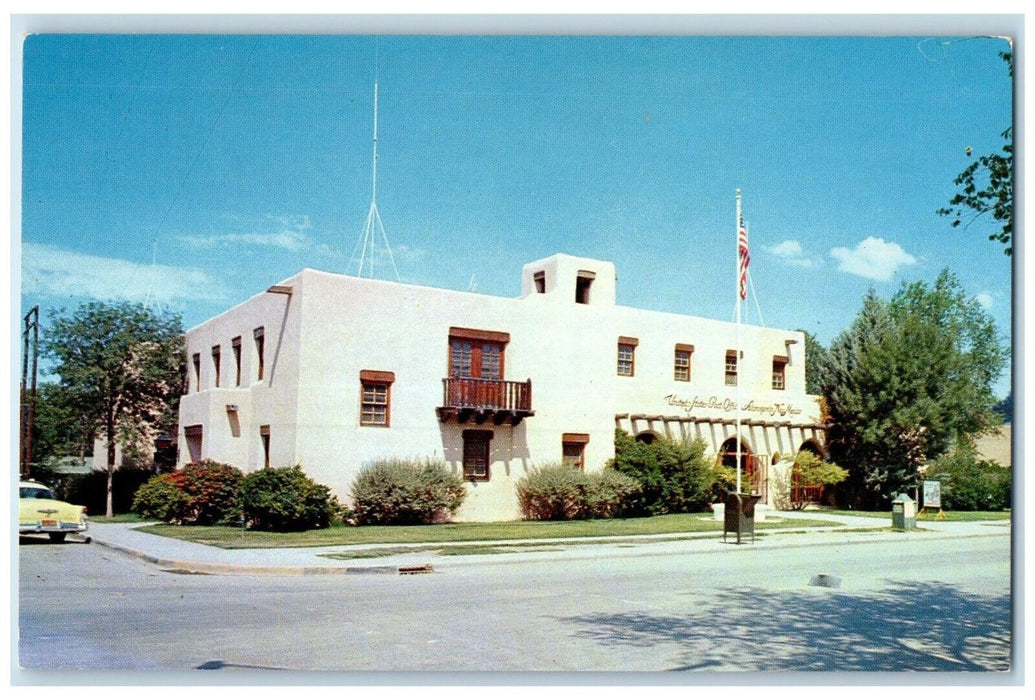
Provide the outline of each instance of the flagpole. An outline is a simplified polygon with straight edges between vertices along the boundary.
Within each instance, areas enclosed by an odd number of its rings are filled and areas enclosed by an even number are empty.
[[[738,494],[742,492],[741,478],[742,468],[742,451],[740,442],[741,426],[741,335],[741,262],[740,239],[742,223],[742,205],[740,188],[736,192],[736,249],[737,253],[735,257],[737,270],[735,287],[736,293],[736,327],[735,360],[737,372],[735,438],[735,446],[737,457],[736,490]]]

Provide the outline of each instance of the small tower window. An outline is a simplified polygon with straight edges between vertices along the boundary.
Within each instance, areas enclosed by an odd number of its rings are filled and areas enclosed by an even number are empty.
[[[533,276],[535,287],[536,292],[540,294],[544,294],[546,290],[546,285],[545,274],[544,270],[539,272],[535,272]]]
[[[576,281],[575,300],[577,304],[590,304],[590,290],[595,277],[595,273],[588,271],[579,271]]]

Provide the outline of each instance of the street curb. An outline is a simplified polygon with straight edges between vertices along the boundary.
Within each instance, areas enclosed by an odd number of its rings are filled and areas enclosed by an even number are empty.
[[[432,564],[414,565],[334,566],[246,565],[168,559],[148,554],[139,550],[95,537],[93,542],[102,546],[142,560],[164,569],[179,573],[196,574],[272,575],[304,575],[327,574],[346,575],[375,574],[404,575],[424,573],[433,573]]]
[[[264,575],[299,576],[306,575],[402,575],[436,573],[432,563],[416,564],[381,564],[365,566],[327,564],[322,566],[257,564],[251,565],[216,562],[202,562],[159,557],[125,545],[93,536],[93,542],[105,547],[145,561],[172,572],[187,574]],[[765,538],[740,544],[715,538],[714,543],[725,548],[699,553],[744,552],[753,550],[794,549],[827,545],[852,545],[873,543],[878,538],[859,533],[858,537],[852,537],[852,529],[832,529],[814,533],[783,532],[804,537],[775,540]],[[503,554],[473,554],[450,558],[446,568],[485,565],[489,559],[499,564],[527,564],[540,558],[523,556],[518,552]],[[1012,535],[1012,526],[1005,532],[994,529],[984,532],[950,533],[931,530],[923,531],[922,536],[926,541]],[[611,555],[622,558],[653,555],[648,546],[653,543],[640,540],[644,546],[638,553],[634,548]],[[828,534],[841,531],[847,537],[838,541],[825,538],[818,542],[808,536],[814,534]],[[593,558],[593,551],[583,552],[568,552],[570,561]],[[898,536],[909,537],[911,533],[906,532],[894,533],[879,533],[882,539]],[[702,541],[702,537],[683,538],[683,542]]]

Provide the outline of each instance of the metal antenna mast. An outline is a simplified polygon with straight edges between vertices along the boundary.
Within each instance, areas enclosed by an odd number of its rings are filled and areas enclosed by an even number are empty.
[[[357,273],[359,277],[364,277],[364,267],[368,268],[369,276],[374,278],[376,252],[378,244],[382,242],[386,251],[394,273],[396,281],[400,281],[399,275],[383,223],[376,203],[377,177],[378,109],[378,82],[375,74],[374,93],[374,118],[372,172],[372,200],[366,221],[361,242],[362,246]]]

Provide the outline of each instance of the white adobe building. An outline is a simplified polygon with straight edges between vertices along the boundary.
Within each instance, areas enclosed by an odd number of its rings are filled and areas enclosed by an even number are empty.
[[[709,319],[616,306],[614,264],[560,254],[523,266],[521,297],[505,298],[306,270],[187,332],[189,391],[180,401],[180,464],[209,457],[250,471],[267,466],[302,465],[308,474],[347,501],[351,483],[362,466],[379,457],[441,458],[466,479],[470,492],[457,518],[476,522],[519,518],[515,484],[531,467],[566,461],[597,471],[614,455],[614,431],[617,426],[647,441],[657,434],[703,439],[712,453],[734,461],[737,384],[742,404],[741,444],[745,455],[745,489],[760,492],[771,505],[770,464],[805,447],[823,454],[825,437],[818,399],[805,392],[805,350],[803,333],[743,325],[741,359],[735,355],[736,325]]]

